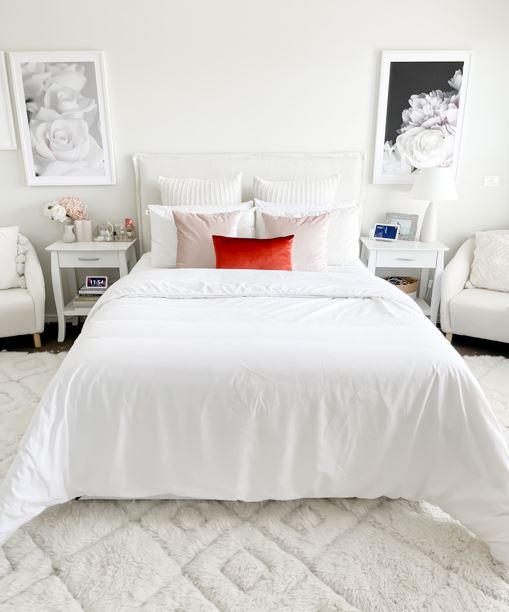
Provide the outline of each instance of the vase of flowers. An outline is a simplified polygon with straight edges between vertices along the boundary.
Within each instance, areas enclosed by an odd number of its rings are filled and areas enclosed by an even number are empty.
[[[52,220],[65,223],[63,240],[67,242],[72,242],[71,238],[72,230],[67,229],[70,223],[74,222],[75,239],[82,242],[88,241],[92,241],[92,223],[88,216],[87,206],[78,197],[67,196],[46,204],[43,211],[45,215]]]
[[[71,243],[72,242],[76,241],[76,237],[74,233],[74,225],[71,223],[65,223],[64,226],[64,233],[62,238],[63,242]]]

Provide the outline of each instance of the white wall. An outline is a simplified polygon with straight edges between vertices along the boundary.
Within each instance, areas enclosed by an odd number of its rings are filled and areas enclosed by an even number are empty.
[[[459,189],[460,201],[440,205],[440,239],[455,249],[469,232],[478,228],[509,227],[509,129],[507,64],[509,60],[509,2],[505,0],[430,0],[417,6],[405,0],[91,0],[79,3],[63,0],[0,0],[0,46],[6,51],[102,49],[106,54],[112,124],[117,168],[117,185],[106,187],[26,187],[21,151],[0,151],[0,225],[18,224],[34,243],[43,262],[49,291],[48,258],[42,247],[60,237],[61,227],[41,217],[42,204],[63,195],[78,194],[89,206],[93,221],[120,220],[135,213],[131,154],[135,152],[166,151],[298,151],[361,150],[369,154],[364,223],[365,230],[390,209],[422,213],[421,206],[407,198],[408,186],[375,186],[370,184],[381,49],[472,49],[473,57],[465,119]],[[483,188],[483,175],[501,175],[500,188]],[[53,301],[48,299],[48,312],[54,311]]]

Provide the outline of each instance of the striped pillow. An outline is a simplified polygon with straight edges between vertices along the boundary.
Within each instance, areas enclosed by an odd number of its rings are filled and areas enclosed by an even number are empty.
[[[212,178],[208,179],[194,178],[171,178],[159,176],[158,183],[161,195],[161,203],[166,205],[183,206],[192,206],[207,205],[205,206],[227,205],[241,203],[242,199],[242,173],[239,173],[232,178]]]
[[[254,176],[254,197],[259,200],[275,203],[284,204],[306,204],[311,205],[315,204],[330,205],[336,203],[336,194],[339,182],[339,175],[332,175],[321,178],[315,178],[294,180],[276,181],[267,180]]]

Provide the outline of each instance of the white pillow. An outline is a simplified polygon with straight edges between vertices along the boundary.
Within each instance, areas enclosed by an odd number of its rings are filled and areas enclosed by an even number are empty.
[[[254,178],[254,198],[263,201],[284,204],[310,204],[333,205],[336,201],[336,194],[339,182],[339,175],[333,175],[320,178],[315,178],[294,180],[276,181],[265,180],[256,176]]]
[[[177,244],[177,232],[172,211],[177,211],[206,214],[214,214],[238,211],[242,213],[238,228],[238,237],[254,238],[255,234],[255,226],[254,207],[252,201],[229,206],[177,206],[149,205],[147,208],[149,212],[151,225],[151,263],[154,268],[176,268]]]
[[[211,206],[236,204],[242,202],[242,173],[238,173],[232,178],[212,178],[208,179],[192,178],[176,178],[158,177],[158,184],[160,191],[162,204],[174,206]]]
[[[263,202],[255,199],[256,211],[256,227],[257,235],[261,235],[264,231],[261,212],[276,216],[293,216],[298,217],[324,214],[329,212],[329,226],[327,238],[327,262],[329,266],[336,265],[350,265],[359,259],[360,222],[360,209],[353,201],[350,206],[340,205],[334,206],[289,204],[283,205],[271,202]]]
[[[19,226],[12,226],[0,228],[0,290],[8,289],[20,286],[17,268],[18,244]]]
[[[476,245],[475,243],[474,257],[471,269],[470,278],[466,286],[497,291],[509,292],[509,233],[487,232],[477,232],[475,236]]]

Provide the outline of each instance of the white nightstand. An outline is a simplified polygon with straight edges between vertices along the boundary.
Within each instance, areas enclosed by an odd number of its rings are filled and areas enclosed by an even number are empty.
[[[414,241],[397,240],[393,242],[376,240],[372,238],[361,237],[361,259],[371,272],[376,273],[376,268],[417,268],[421,270],[420,279],[420,287],[417,302],[425,314],[430,317],[431,322],[436,325],[440,300],[440,278],[444,268],[444,253],[449,250],[447,246],[437,242],[429,243]],[[431,271],[433,271],[432,278],[433,282],[430,305],[425,300]]]
[[[76,268],[118,268],[121,277],[127,274],[136,261],[135,244],[136,240],[128,242],[80,242],[66,243],[58,240],[45,248],[51,253],[51,269],[53,289],[58,321],[58,341],[63,342],[65,338],[65,317],[87,316],[92,306],[86,305],[75,309],[72,300],[66,305],[64,299],[62,284],[62,269],[67,269],[70,273],[68,277],[69,287],[73,298],[77,295]]]

